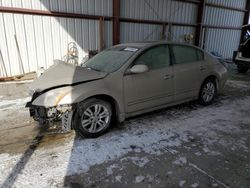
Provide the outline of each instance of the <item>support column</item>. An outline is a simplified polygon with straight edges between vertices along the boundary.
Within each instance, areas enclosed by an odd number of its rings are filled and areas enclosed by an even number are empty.
[[[120,0],[113,0],[113,45],[119,44],[120,42]]]
[[[201,46],[202,36],[203,23],[204,17],[205,4],[205,0],[201,0],[198,6],[197,22],[198,25],[196,29],[195,41],[195,45],[197,46]]]
[[[104,18],[100,18],[99,21],[99,34],[100,38],[99,51],[100,53],[105,47],[105,43],[104,36],[105,38],[104,34],[105,30],[104,25]]]

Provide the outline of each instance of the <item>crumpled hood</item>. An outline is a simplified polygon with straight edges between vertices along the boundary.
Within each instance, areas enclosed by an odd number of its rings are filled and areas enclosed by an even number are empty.
[[[68,86],[76,84],[99,79],[104,78],[107,74],[108,73],[99,72],[82,67],[73,65],[62,61],[55,61],[55,64],[45,71],[43,75],[36,79],[34,81],[30,86],[30,90],[37,91],[41,91],[52,88],[64,86]]]

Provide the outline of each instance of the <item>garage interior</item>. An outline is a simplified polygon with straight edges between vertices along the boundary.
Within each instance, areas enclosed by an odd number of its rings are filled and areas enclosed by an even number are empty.
[[[0,0],[0,162],[0,187],[7,187],[190,187],[195,187],[250,188],[250,72],[243,74],[237,73],[237,68],[233,60],[234,52],[238,50],[239,46],[244,40],[242,26],[249,24],[250,0],[89,0],[74,0],[70,1],[62,0]],[[44,71],[53,65],[53,60],[59,59],[78,65],[82,64],[86,59],[114,45],[131,42],[156,41],[161,40],[182,43],[186,43],[197,46],[212,54],[225,64],[230,76],[222,93],[211,106],[203,107],[195,101],[133,118],[113,127],[111,131],[97,139],[81,139],[73,132],[64,132],[56,125],[49,127],[41,127],[29,117],[29,113],[25,105],[30,98],[28,88],[31,82]]]

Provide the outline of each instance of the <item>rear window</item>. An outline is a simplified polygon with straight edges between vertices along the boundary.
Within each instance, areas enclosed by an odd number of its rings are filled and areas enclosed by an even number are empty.
[[[204,59],[204,55],[202,51],[196,48],[190,46],[174,45],[173,46],[173,51],[175,59],[175,63],[178,64],[190,63],[193,62],[200,61]]]

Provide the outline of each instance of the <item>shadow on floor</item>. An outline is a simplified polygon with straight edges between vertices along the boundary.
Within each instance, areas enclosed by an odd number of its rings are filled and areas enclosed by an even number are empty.
[[[44,131],[44,129],[40,129],[37,135],[32,141],[30,145],[23,154],[19,161],[16,164],[13,168],[11,172],[3,183],[0,187],[0,188],[13,187],[14,184],[18,176],[22,171],[26,165],[36,149],[39,145],[44,137],[44,135],[42,134]]]

